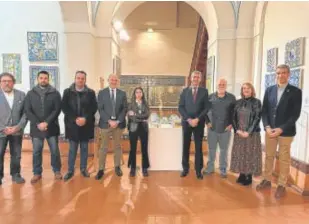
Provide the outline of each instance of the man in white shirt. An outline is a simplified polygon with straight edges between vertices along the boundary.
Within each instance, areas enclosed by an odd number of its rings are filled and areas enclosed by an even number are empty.
[[[26,116],[24,113],[24,105],[25,93],[21,91],[14,89],[15,79],[13,75],[9,73],[2,73],[0,76],[0,82],[1,86],[0,91],[0,152],[0,186],[2,183],[2,179],[4,175],[4,156],[8,143],[10,144],[10,151],[11,157],[10,172],[12,177],[12,181],[19,184],[26,182],[20,175],[20,170],[21,150],[23,134],[23,130],[26,125],[27,121]]]

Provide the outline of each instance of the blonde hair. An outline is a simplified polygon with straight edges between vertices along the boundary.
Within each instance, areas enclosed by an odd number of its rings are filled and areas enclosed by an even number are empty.
[[[241,93],[240,93],[242,98],[246,98],[245,97],[243,93],[243,88],[245,85],[251,89],[252,91],[251,97],[252,95],[252,97],[256,97],[256,92],[254,87],[250,82],[246,82],[242,84],[241,89]]]

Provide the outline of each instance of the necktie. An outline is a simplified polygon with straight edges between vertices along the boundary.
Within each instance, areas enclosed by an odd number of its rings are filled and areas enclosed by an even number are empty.
[[[115,102],[115,98],[114,89],[111,89],[112,94],[111,95],[112,102]]]
[[[193,98],[194,104],[196,102],[197,90],[197,89],[195,86],[193,89]]]

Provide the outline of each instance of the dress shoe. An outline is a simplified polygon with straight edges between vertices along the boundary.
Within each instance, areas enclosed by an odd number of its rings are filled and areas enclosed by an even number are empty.
[[[89,178],[90,176],[89,172],[86,170],[81,170],[81,175],[86,178]]]
[[[262,180],[260,184],[257,185],[256,189],[257,191],[266,189],[271,188],[271,182],[265,179],[263,180]]]
[[[275,193],[275,197],[276,199],[280,199],[282,197],[286,194],[286,190],[284,186],[280,185],[278,185],[278,186]]]
[[[148,177],[149,175],[149,174],[147,169],[143,169],[142,172],[144,177]]]
[[[186,177],[188,175],[189,171],[187,170],[183,170],[181,173],[180,177]]]
[[[55,180],[62,180],[62,174],[59,172],[55,172]]]
[[[220,177],[223,178],[227,178],[227,173],[225,168],[222,168],[220,171]]]
[[[202,175],[201,171],[196,171],[196,173],[197,179],[201,179],[199,180],[203,179],[203,175]]]
[[[71,179],[74,175],[74,173],[73,172],[69,172],[64,176],[64,180],[65,182]]]
[[[115,167],[115,172],[118,177],[119,175],[119,177],[123,175],[122,171],[120,167]]]
[[[99,170],[96,176],[95,177],[96,180],[100,180],[103,176],[104,174],[104,170]]]
[[[40,175],[34,175],[31,180],[31,183],[34,184],[38,182],[40,179],[41,181],[42,176]]]
[[[25,183],[25,180],[19,173],[12,176],[12,181],[18,184],[22,184]]]
[[[252,176],[253,175],[249,174],[245,176],[247,177],[246,178],[242,183],[242,185],[247,186],[252,184]]]
[[[240,173],[238,179],[237,177],[236,183],[243,184],[243,183],[246,179],[246,175],[242,173]]]
[[[135,168],[131,168],[130,173],[130,177],[135,177],[136,173],[136,169]]]

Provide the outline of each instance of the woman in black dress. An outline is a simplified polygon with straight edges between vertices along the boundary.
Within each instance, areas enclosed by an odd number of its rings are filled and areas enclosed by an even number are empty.
[[[131,102],[128,108],[128,121],[129,119],[128,125],[130,145],[130,151],[129,156],[128,167],[131,167],[130,174],[131,177],[134,177],[136,173],[136,155],[137,143],[139,137],[141,142],[142,162],[142,170],[143,176],[148,176],[149,161],[148,154],[148,119],[150,115],[149,107],[145,99],[144,93],[142,87],[136,87],[133,92]]]
[[[255,89],[251,83],[243,83],[241,90],[241,94],[242,98],[236,102],[233,112],[233,128],[235,132],[231,158],[231,163],[230,170],[236,173],[240,173],[237,182],[243,185],[248,185],[252,184],[252,175],[257,176],[261,175],[262,171],[262,159],[261,140],[260,131],[261,109],[261,101],[255,97]]]

